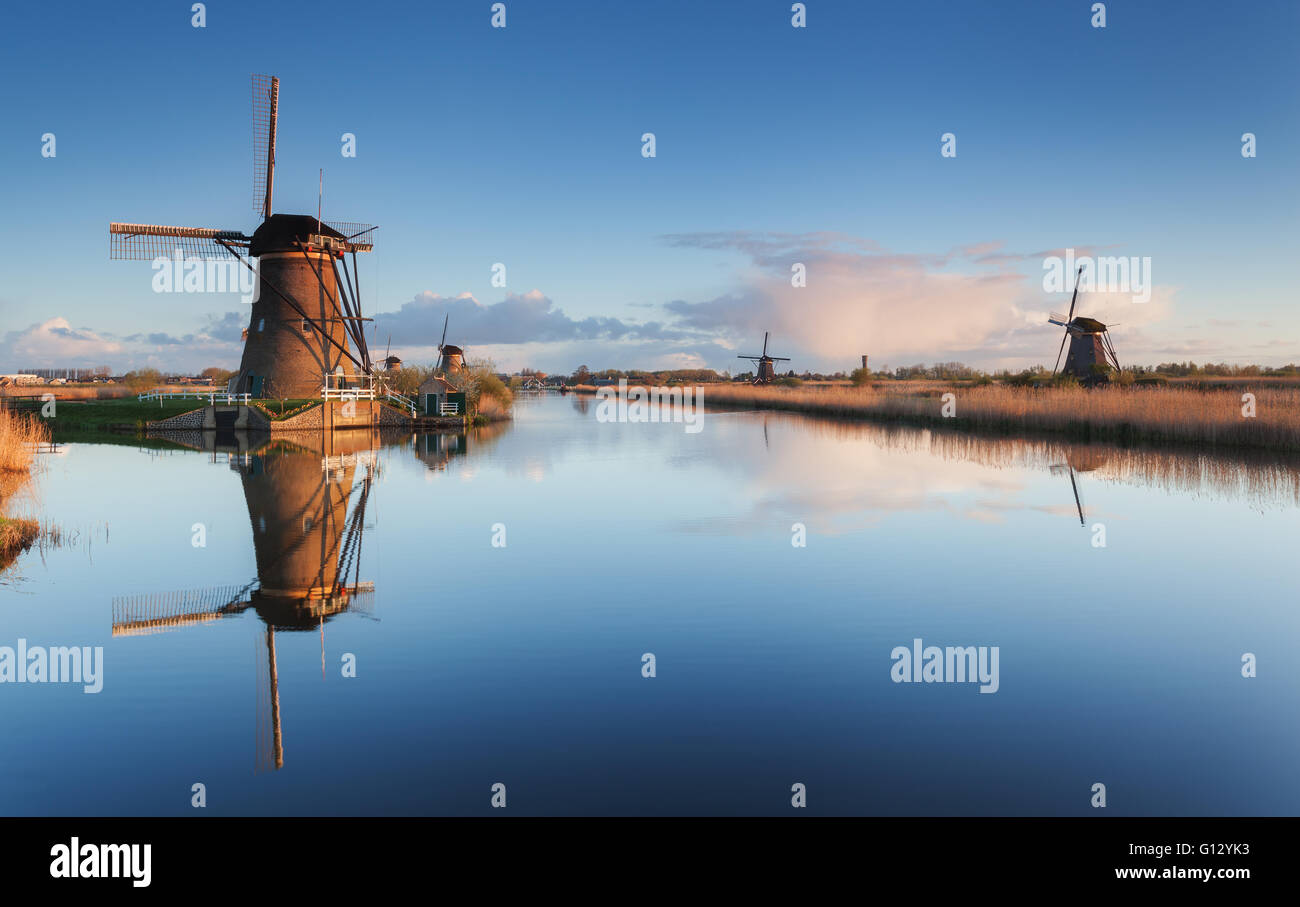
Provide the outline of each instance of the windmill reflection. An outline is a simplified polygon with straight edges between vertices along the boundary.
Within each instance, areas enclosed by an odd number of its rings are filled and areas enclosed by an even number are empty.
[[[252,527],[257,577],[244,585],[116,598],[113,602],[113,636],[132,636],[163,632],[231,617],[252,609],[266,626],[258,641],[257,768],[281,768],[284,760],[276,655],[276,632],[318,631],[321,635],[322,667],[324,671],[324,623],[343,611],[372,612],[374,583],[359,580],[359,569],[368,499],[379,468],[371,438],[340,437],[338,444],[330,440],[325,450],[277,441],[250,452],[238,443],[231,448],[208,447],[216,454],[225,452],[230,469],[239,472]]]
[[[1065,463],[1049,465],[1049,469],[1052,474],[1057,475],[1064,473],[1068,474],[1073,492],[1080,525],[1086,527],[1086,522],[1084,508],[1082,504],[1076,473],[1092,472],[1104,466],[1107,460],[1106,456],[1096,451],[1081,448],[1077,450],[1068,450]]]

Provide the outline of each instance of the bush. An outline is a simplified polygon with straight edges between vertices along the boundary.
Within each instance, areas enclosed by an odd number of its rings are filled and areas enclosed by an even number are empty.
[[[163,380],[162,374],[157,369],[143,369],[127,372],[123,377],[123,381],[132,391],[139,392],[146,391],[162,384]]]
[[[860,367],[853,370],[849,376],[852,384],[858,387],[865,386],[870,382],[871,374],[869,370],[865,368]]]

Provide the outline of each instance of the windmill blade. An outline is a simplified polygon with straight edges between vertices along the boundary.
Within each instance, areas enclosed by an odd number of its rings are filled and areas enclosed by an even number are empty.
[[[214,621],[241,613],[249,607],[249,594],[258,584],[254,580],[242,586],[223,586],[156,594],[148,594],[114,598],[112,602],[112,636],[134,636],[151,634]]]
[[[1073,468],[1070,466],[1069,473],[1070,479],[1073,490],[1081,526],[1086,526],[1086,522],[1084,516],[1077,484],[1075,477]]]
[[[125,260],[150,260],[160,257],[170,257],[178,248],[184,256],[216,259],[234,257],[234,253],[224,243],[247,246],[251,238],[239,231],[189,227],[120,223],[110,223],[110,258]]]
[[[1061,355],[1062,355],[1065,343],[1069,336],[1069,331],[1064,331],[1061,345],[1058,351],[1058,356],[1053,371],[1053,376],[1055,376],[1060,364]]]
[[[1076,274],[1076,282],[1072,298],[1068,317],[1067,321],[1072,320],[1078,293],[1079,285],[1079,280],[1083,268],[1081,264]]]
[[[273,625],[268,625],[264,634],[258,634],[256,646],[257,656],[255,660],[258,664],[257,700],[258,706],[255,719],[255,772],[278,770],[284,766],[283,734],[281,722],[274,631]]]
[[[766,351],[768,343],[768,332],[765,331],[764,340],[763,351],[762,355],[766,358]]]
[[[252,74],[253,152],[253,210],[265,219],[271,217],[272,203],[278,109],[278,78],[266,75]]]
[[[789,357],[765,357],[771,361],[790,361]]]
[[[449,312],[445,317],[444,324],[444,328],[438,349],[440,353],[441,353],[445,344],[445,340],[449,318]]]

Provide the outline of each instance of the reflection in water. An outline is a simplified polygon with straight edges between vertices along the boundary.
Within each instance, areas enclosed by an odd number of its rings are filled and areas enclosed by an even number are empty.
[[[321,634],[322,673],[324,669],[324,623],[343,611],[372,611],[374,585],[358,577],[365,528],[366,505],[379,468],[374,453],[378,437],[353,431],[316,448],[278,440],[249,451],[248,437],[218,438],[211,435],[210,451],[227,453],[229,466],[240,475],[251,524],[258,576],[248,584],[116,599],[113,603],[113,636],[127,636],[157,633],[237,615],[252,608],[265,624],[265,635],[259,637],[258,710],[256,725],[258,768],[281,768],[284,760],[274,633],[316,630]],[[365,471],[360,481],[354,481],[358,467]]]
[[[471,444],[479,455],[485,453],[509,428],[509,422],[496,422],[462,431],[447,431],[413,436],[410,440],[416,458],[432,471],[445,471],[453,459],[468,454]]]
[[[769,421],[797,435],[867,441],[875,447],[903,452],[922,452],[947,460],[970,462],[989,467],[1042,469],[1065,465],[1076,473],[1092,473],[1091,478],[1139,486],[1160,488],[1168,492],[1212,495],[1227,500],[1244,500],[1256,506],[1300,506],[1300,455],[1285,452],[1233,451],[1199,451],[1173,448],[1123,447],[1101,443],[1076,443],[1052,440],[993,437],[957,432],[809,418],[796,415],[763,413],[763,433],[766,441]]]
[[[114,603],[116,636],[214,622],[149,640],[113,639],[118,685],[74,733],[137,767],[112,791],[79,774],[73,731],[42,719],[44,702],[10,697],[31,783],[0,790],[0,808],[39,810],[38,795],[73,777],[64,808],[107,814],[169,810],[175,787],[157,782],[181,752],[193,755],[196,777],[226,774],[223,808],[242,814],[340,812],[469,813],[481,806],[482,765],[530,785],[529,809],[549,814],[755,811],[789,765],[813,765],[848,795],[828,809],[848,813],[1070,813],[1058,792],[1100,767],[1144,798],[1127,808],[1149,814],[1295,811],[1295,684],[1242,684],[1235,661],[1246,650],[1281,664],[1298,637],[1286,551],[1300,523],[1300,470],[1295,457],[1215,454],[965,435],[947,430],[813,420],[796,414],[709,411],[699,435],[672,424],[603,423],[568,399],[520,400],[514,423],[432,437],[403,434],[327,451],[279,444],[226,453],[149,459],[114,448],[76,446],[51,485],[60,512],[115,512],[115,546],[89,566],[56,551],[44,607],[24,624],[28,636],[54,638],[76,619],[104,623],[99,586],[129,591],[228,583],[196,593]],[[1002,646],[1006,683],[994,697],[894,686],[888,672],[891,648],[915,638]],[[221,535],[253,543],[201,554],[156,525],[158,512],[190,526],[189,512],[206,514]],[[316,631],[341,651],[383,653],[361,683],[317,674]],[[249,703],[228,693],[258,681],[258,761],[287,768],[271,778],[231,778],[246,767]],[[635,658],[652,645],[672,651],[689,682],[646,687]],[[720,794],[674,798],[693,778],[728,776],[740,785]],[[1245,773],[1237,741],[1258,732],[1261,716],[1278,716]],[[384,592],[383,622],[335,618],[368,606],[370,579]],[[149,509],[124,510],[104,478],[147,491]],[[511,526],[508,553],[488,546],[486,528],[499,518]],[[1096,554],[1080,524],[1110,526],[1113,544]],[[324,806],[318,795],[343,765],[358,769]],[[660,746],[632,751],[622,745],[649,727]],[[795,549],[785,533],[802,522],[815,543]],[[205,732],[200,743],[174,733],[198,718]],[[951,745],[954,726],[963,733],[965,759]],[[1061,582],[1080,569],[1096,582]],[[593,556],[593,551],[637,553],[635,558]],[[252,638],[262,654],[248,665]]]

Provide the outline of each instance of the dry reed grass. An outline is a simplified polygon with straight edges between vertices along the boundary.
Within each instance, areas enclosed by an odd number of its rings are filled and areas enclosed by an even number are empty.
[[[47,394],[53,394],[58,401],[78,401],[120,399],[133,396],[137,393],[124,385],[85,386],[49,385],[31,385],[27,386],[8,387],[0,390],[0,398],[11,398],[20,399],[41,398]],[[166,386],[164,390],[183,390],[184,386]]]
[[[867,387],[786,388],[739,385],[707,385],[704,390],[705,402],[809,413],[829,417],[946,424],[951,426],[1003,432],[1049,432],[1084,440],[1160,442],[1280,450],[1300,450],[1300,388],[1245,387],[1231,390],[1159,386],[1104,387],[1098,388],[988,386],[901,388],[878,385]],[[1243,415],[1242,393],[1248,391],[1255,396],[1255,416]],[[946,419],[942,413],[944,393],[954,393],[955,415]]]
[[[38,443],[50,441],[49,429],[35,416],[0,408],[0,573],[4,572],[16,559],[18,555],[32,546],[39,536],[40,528],[36,520],[5,515],[14,496],[30,479]]]
[[[50,430],[37,416],[0,408],[0,474],[7,473],[28,474],[31,468],[38,444],[50,442]]]

